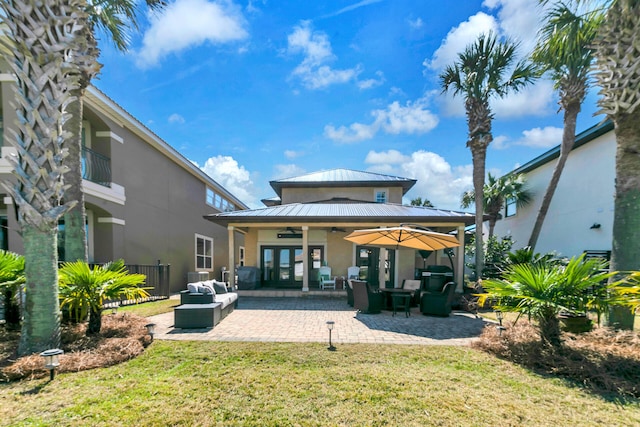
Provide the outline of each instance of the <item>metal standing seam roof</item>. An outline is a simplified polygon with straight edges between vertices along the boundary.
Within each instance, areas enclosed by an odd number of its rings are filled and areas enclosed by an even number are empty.
[[[417,180],[408,178],[369,172],[340,168],[315,172],[304,175],[271,181],[270,184],[279,196],[281,196],[281,189],[287,187],[303,187],[311,185],[315,187],[328,186],[374,186],[394,184],[403,188],[403,195],[416,184]]]
[[[328,203],[294,203],[250,210],[227,212],[204,216],[214,223],[226,224],[233,222],[249,223],[254,222],[266,222],[283,223],[316,221],[329,223],[338,221],[349,222],[360,222],[380,220],[398,220],[440,222],[462,222],[466,224],[473,224],[476,217],[471,213],[423,207],[392,204],[368,203],[348,203],[344,204]]]

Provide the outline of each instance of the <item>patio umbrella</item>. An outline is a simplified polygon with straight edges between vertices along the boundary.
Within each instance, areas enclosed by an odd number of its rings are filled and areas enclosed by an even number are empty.
[[[392,227],[356,230],[343,238],[360,245],[365,245],[381,247],[389,249],[395,249],[402,247],[432,251],[460,246],[460,244],[456,237],[448,234],[439,233],[406,226],[400,226],[396,227]]]

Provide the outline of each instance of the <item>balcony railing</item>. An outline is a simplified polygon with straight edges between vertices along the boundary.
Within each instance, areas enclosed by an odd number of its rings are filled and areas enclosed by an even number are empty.
[[[88,148],[84,147],[82,149],[82,178],[106,187],[111,187],[111,175],[110,158],[100,154]]]

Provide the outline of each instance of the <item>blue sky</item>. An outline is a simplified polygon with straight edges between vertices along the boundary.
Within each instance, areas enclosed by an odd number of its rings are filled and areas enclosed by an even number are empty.
[[[490,31],[521,41],[520,53],[525,56],[534,45],[541,14],[533,0],[436,1],[428,0],[247,0],[172,0],[160,15],[143,15],[140,33],[133,34],[130,52],[118,53],[104,36],[100,42],[103,70],[93,84],[252,208],[262,207],[260,199],[275,196],[268,181],[325,169],[344,168],[370,171],[418,179],[418,184],[407,194],[406,201],[419,196],[442,208],[459,210],[460,193],[472,187],[471,153],[466,146],[467,130],[462,99],[442,94],[437,75],[480,33]],[[552,83],[544,78],[523,92],[492,103],[494,140],[487,154],[487,170],[496,175],[504,174],[560,143],[562,121]],[[588,96],[578,120],[578,132],[598,123],[603,116],[596,116],[596,89]]]

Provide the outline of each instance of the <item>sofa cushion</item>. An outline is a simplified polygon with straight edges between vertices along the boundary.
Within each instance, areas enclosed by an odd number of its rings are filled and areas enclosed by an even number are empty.
[[[228,292],[226,287],[226,283],[213,280],[213,285],[216,294],[224,294]]]
[[[214,288],[212,284],[205,281],[198,285],[199,292],[203,293],[204,294],[215,294],[216,293]]]
[[[217,294],[215,297],[215,302],[218,302],[222,304],[222,308],[224,309],[226,307],[231,304],[235,304],[238,298],[238,294],[237,293],[229,292],[230,293],[221,294]]]

